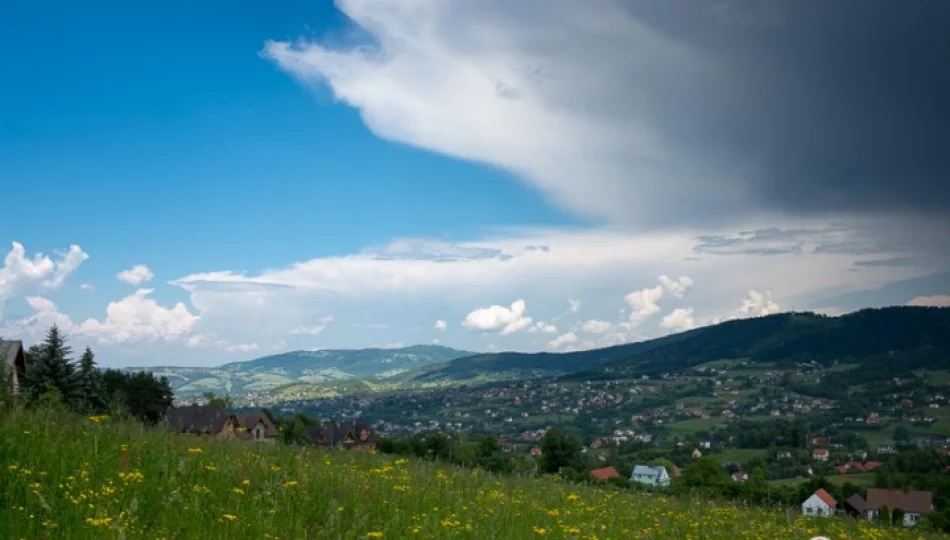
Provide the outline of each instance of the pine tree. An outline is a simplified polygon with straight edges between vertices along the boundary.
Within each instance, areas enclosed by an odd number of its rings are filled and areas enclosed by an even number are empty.
[[[71,356],[72,349],[55,324],[47,332],[46,338],[42,344],[30,348],[30,359],[26,376],[25,393],[30,400],[39,400],[48,390],[55,390],[61,395],[64,403],[71,406],[81,405],[81,390],[79,386],[79,382]]]
[[[88,346],[80,358],[80,369],[78,374],[79,386],[81,392],[83,409],[87,412],[102,412],[105,408],[105,403],[103,397],[103,390],[102,375],[96,367],[94,352]]]

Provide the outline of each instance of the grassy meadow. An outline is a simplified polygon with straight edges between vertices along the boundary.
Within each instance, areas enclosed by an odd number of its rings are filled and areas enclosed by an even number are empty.
[[[0,413],[0,539],[198,538],[203,539],[273,538],[294,539],[456,538],[487,539],[567,538],[806,539],[821,534],[833,539],[940,538],[897,529],[885,530],[847,519],[805,519],[792,512],[742,508],[733,504],[563,483],[554,478],[496,477],[483,472],[389,457],[239,441],[221,441],[180,436],[102,417],[83,418],[64,413],[14,410]]]

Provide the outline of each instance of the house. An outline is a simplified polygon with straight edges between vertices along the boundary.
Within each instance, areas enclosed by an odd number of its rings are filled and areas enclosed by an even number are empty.
[[[610,479],[617,478],[623,478],[613,466],[603,467],[604,468],[595,469],[590,471],[591,475],[596,479],[605,481]]]
[[[775,457],[776,460],[781,460],[786,459],[788,460],[792,459],[792,455],[790,451],[777,451]]]
[[[817,436],[810,439],[810,446],[817,447],[825,447],[829,445],[829,438],[824,436]]]
[[[540,447],[536,446],[535,446],[531,448],[529,452],[531,456],[540,456],[542,452]]]
[[[670,481],[670,477],[664,466],[656,466],[636,465],[634,468],[629,481],[640,483],[652,487],[665,487],[669,485]]]
[[[876,450],[877,454],[892,454],[897,453],[893,444],[885,443],[881,443],[877,445]]]
[[[859,514],[864,516],[869,520],[876,520],[882,507],[886,506],[892,511],[899,508],[905,512],[903,525],[909,527],[917,524],[921,516],[933,511],[933,493],[928,491],[914,491],[906,492],[898,490],[890,490],[870,488],[867,494],[867,501],[858,501],[855,497],[861,498],[856,495],[849,499],[849,504]]]
[[[812,456],[814,460],[823,462],[828,461],[829,457],[829,451],[824,448],[815,448],[813,451]]]
[[[845,500],[845,509],[849,514],[859,516],[866,516],[867,508],[866,501],[858,494],[854,494]]]
[[[0,361],[4,362],[10,370],[11,386],[12,396],[18,396],[26,374],[26,359],[22,341],[0,341]]]
[[[823,489],[818,489],[807,499],[802,504],[802,515],[806,516],[823,517],[832,516],[836,513],[837,502],[828,492]]]
[[[235,414],[236,424],[236,430],[240,438],[252,440],[260,442],[276,442],[278,435],[278,431],[267,415],[262,413],[239,413]]]
[[[236,435],[237,420],[233,414],[221,407],[210,405],[190,405],[173,408],[166,413],[166,421],[168,428],[174,432],[197,435],[208,435],[218,438],[230,438]]]
[[[742,471],[737,471],[730,476],[734,482],[741,483],[748,481],[749,477],[749,473]]]
[[[882,465],[882,463],[878,461],[869,461],[865,463],[864,464],[864,471],[866,472],[870,472],[876,469]]]
[[[308,428],[308,436],[313,443],[320,446],[350,450],[376,451],[377,437],[369,428],[367,424],[351,422],[326,422]]]
[[[694,459],[698,459],[702,457],[703,455],[701,451],[698,448],[693,450],[692,454],[691,454]]]

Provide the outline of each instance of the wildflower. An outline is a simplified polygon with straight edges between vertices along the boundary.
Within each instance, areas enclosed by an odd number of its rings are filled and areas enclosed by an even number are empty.
[[[534,527],[533,530],[537,535],[543,535],[547,534],[547,529],[539,527]]]
[[[228,521],[233,521],[237,519],[237,516],[229,514],[223,514],[221,519]]]
[[[195,454],[202,453],[202,448],[188,448],[187,452],[191,454]]]
[[[240,489],[241,488],[233,487],[231,491],[238,495],[243,495],[245,494],[244,490]]]
[[[108,415],[95,415],[93,416],[89,416],[88,419],[90,422],[98,424],[108,419]]]
[[[281,470],[281,467],[276,465],[272,465],[271,464],[270,469],[273,472],[277,472]]]
[[[373,531],[375,532],[370,532],[365,535],[369,538],[380,538],[384,537],[382,532],[377,532]]]
[[[216,471],[216,467],[213,465],[205,465],[205,470],[213,472]]]
[[[251,482],[250,481],[249,479],[246,479],[241,482],[243,486],[249,486]]]

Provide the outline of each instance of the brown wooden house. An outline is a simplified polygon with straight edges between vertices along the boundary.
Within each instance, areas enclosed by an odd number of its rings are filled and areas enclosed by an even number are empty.
[[[278,430],[267,415],[262,413],[237,413],[234,415],[236,422],[236,431],[239,438],[261,442],[276,442],[278,435]]]
[[[236,436],[238,423],[237,418],[228,411],[218,406],[206,405],[189,405],[174,408],[168,411],[166,418],[168,428],[172,431],[179,433],[212,436],[216,438],[232,438]]]
[[[0,341],[0,361],[4,362],[10,373],[10,381],[12,394],[15,396],[19,395],[26,376],[26,358],[23,346],[22,341],[17,340],[15,341]],[[0,384],[5,383],[0,380]]]
[[[346,422],[339,423],[327,422],[310,428],[309,435],[312,442],[317,445],[332,448],[340,448],[348,450],[367,451],[375,451],[378,439],[366,423]]]

